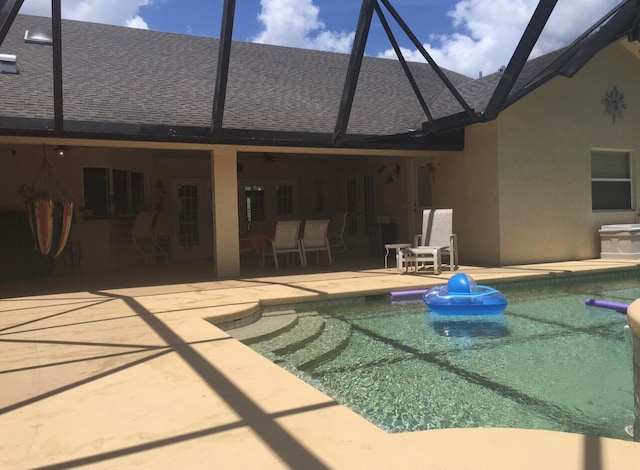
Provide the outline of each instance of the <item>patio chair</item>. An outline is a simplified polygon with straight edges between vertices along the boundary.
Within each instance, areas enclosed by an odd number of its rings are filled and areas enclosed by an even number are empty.
[[[453,209],[425,209],[423,212],[422,233],[415,237],[413,247],[402,249],[398,255],[399,266],[404,267],[406,272],[411,264],[417,272],[420,266],[424,267],[426,263],[433,263],[434,274],[440,274],[442,266],[442,256],[447,255],[450,271],[454,271],[458,266],[457,253],[457,239],[452,229]]]
[[[331,249],[328,236],[329,219],[320,219],[316,220],[305,220],[303,237],[301,240],[301,244],[303,256],[304,266],[308,266],[308,260],[307,253],[316,252],[316,263],[320,263],[320,254],[326,257],[330,266],[332,264]]]
[[[152,231],[153,235],[153,239],[156,249],[157,258],[163,262],[169,262],[170,245],[171,231],[170,214],[166,212],[158,212]]]
[[[122,257],[125,261],[140,260],[146,265],[151,261],[155,261],[160,253],[164,256],[167,253],[160,249],[156,241],[154,227],[156,222],[157,216],[154,212],[146,212],[145,211],[137,213],[132,229],[125,235],[119,241],[123,246]]]
[[[338,213],[333,216],[330,222],[329,228],[331,235],[330,246],[334,253],[340,253],[346,251],[346,244],[344,238],[344,234],[346,227],[347,222],[347,218],[348,212]]]
[[[302,220],[296,220],[292,221],[277,221],[274,238],[270,240],[263,248],[262,253],[262,265],[265,266],[265,258],[267,254],[273,255],[275,268],[279,269],[278,254],[286,254],[297,253],[299,257],[301,266],[305,266],[304,258],[299,237],[299,231]]]

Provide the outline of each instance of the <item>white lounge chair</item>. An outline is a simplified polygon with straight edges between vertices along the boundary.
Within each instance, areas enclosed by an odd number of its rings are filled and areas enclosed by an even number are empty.
[[[158,214],[152,212],[145,211],[137,213],[133,226],[130,231],[116,238],[116,244],[121,246],[122,257],[124,261],[141,260],[145,266],[151,262],[155,262],[159,259],[166,262],[168,259],[168,254],[165,248],[160,245],[157,240],[155,230]]]
[[[308,262],[307,253],[316,252],[316,262],[319,263],[319,257],[322,252],[325,252],[328,260],[328,264],[332,265],[331,249],[328,236],[329,219],[320,219],[316,220],[305,220],[303,237],[301,241],[304,262],[304,266],[307,266]]]
[[[278,255],[283,254],[298,253],[301,266],[305,266],[304,258],[299,237],[299,231],[302,220],[296,220],[292,221],[277,221],[274,238],[269,241],[264,247],[262,253],[262,265],[265,266],[265,257],[267,253],[273,256],[276,269],[279,269]]]
[[[450,271],[454,271],[458,266],[457,253],[457,239],[452,229],[453,209],[427,209],[423,211],[422,233],[415,237],[413,247],[402,249],[398,256],[400,266],[405,268],[405,273],[412,265],[416,271],[427,263],[433,264],[434,274],[440,274],[442,267],[442,257],[446,255],[450,267]]]
[[[340,253],[346,251],[346,244],[344,238],[344,233],[346,228],[348,212],[342,212],[334,215],[330,222],[329,229],[331,233],[330,247],[332,248],[334,253]]]
[[[167,263],[170,257],[171,225],[170,218],[171,214],[167,212],[158,212],[154,225],[152,230],[158,256],[158,260]]]

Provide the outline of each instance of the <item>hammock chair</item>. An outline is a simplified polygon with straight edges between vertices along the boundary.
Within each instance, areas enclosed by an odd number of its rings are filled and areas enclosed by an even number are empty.
[[[46,256],[55,258],[62,253],[67,243],[73,219],[73,212],[74,204],[69,193],[53,176],[53,170],[45,156],[41,164],[32,187],[26,195],[25,208],[35,243],[35,250]]]

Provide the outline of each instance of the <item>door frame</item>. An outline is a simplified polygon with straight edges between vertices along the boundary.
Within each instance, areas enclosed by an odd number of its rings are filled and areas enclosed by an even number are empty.
[[[196,178],[182,177],[180,178],[171,178],[169,181],[170,186],[171,228],[171,235],[170,239],[171,247],[171,257],[175,260],[181,260],[211,258],[213,255],[213,226],[212,203],[212,189],[211,180],[207,178]],[[180,247],[179,209],[178,204],[178,187],[183,185],[193,185],[197,186],[198,196],[198,233],[199,239],[197,247],[187,248]]]

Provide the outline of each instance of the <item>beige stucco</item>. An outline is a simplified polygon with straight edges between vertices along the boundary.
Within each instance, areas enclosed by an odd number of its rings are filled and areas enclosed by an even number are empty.
[[[587,259],[599,256],[598,228],[604,223],[635,223],[635,210],[594,212],[591,207],[591,151],[597,149],[622,150],[631,152],[634,168],[638,168],[637,151],[640,146],[640,134],[637,129],[640,121],[640,90],[637,85],[640,68],[638,57],[623,44],[616,44],[602,51],[572,78],[555,78],[503,111],[495,121],[466,127],[464,152],[438,160],[437,207],[455,207],[454,228],[457,232],[461,259],[467,263],[483,265],[506,265],[520,263]],[[614,86],[623,92],[627,109],[614,125],[610,116],[604,113],[603,95]],[[635,178],[636,195],[639,177],[636,171]],[[638,208],[638,196],[633,204]]]
[[[211,152],[211,165],[213,219],[214,263],[218,277],[236,277],[240,275],[240,264],[238,255],[239,245],[238,213],[237,178],[228,176],[231,174],[235,176],[237,164],[237,152],[231,149],[222,149]]]
[[[460,256],[465,262],[482,265],[486,264],[491,265],[496,264],[500,254],[500,236],[499,196],[501,189],[498,170],[496,132],[496,122],[491,122],[467,127],[465,135],[465,149],[461,156],[454,156],[445,160],[442,167],[449,168],[449,174],[438,175],[437,185],[446,184],[446,195],[440,195],[441,189],[438,190],[438,207],[454,207],[454,230],[457,234]]]
[[[591,208],[591,172],[590,152],[594,149],[630,150],[633,160],[637,163],[637,150],[640,146],[638,127],[640,120],[640,90],[637,86],[637,79],[640,74],[640,63],[623,45],[617,44],[600,53],[572,78],[557,78],[503,112],[498,119],[498,150],[500,189],[500,239],[501,251],[498,263],[532,262],[585,259],[599,256],[598,228],[605,223],[635,223],[635,211],[594,212]],[[603,95],[614,86],[623,92],[627,109],[623,117],[613,124],[610,116],[604,113]]]

